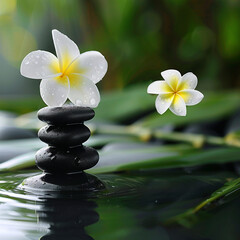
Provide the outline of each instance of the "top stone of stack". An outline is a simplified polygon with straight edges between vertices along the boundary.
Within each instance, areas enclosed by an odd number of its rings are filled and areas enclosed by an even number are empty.
[[[38,118],[42,121],[48,124],[53,125],[58,125],[77,124],[82,123],[93,118],[95,114],[93,109],[92,109],[88,107],[83,107],[72,105],[64,105],[66,106],[58,107],[46,107],[38,111]]]

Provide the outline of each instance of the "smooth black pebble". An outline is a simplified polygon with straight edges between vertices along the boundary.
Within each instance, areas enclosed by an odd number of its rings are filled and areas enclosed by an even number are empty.
[[[82,107],[73,105],[65,105],[67,106],[57,107],[46,107],[38,111],[38,118],[42,121],[48,123],[46,124],[55,125],[60,125],[73,124],[82,123],[93,118],[95,114],[94,110],[90,108],[86,107]]]
[[[82,146],[71,148],[65,149],[52,147],[48,147],[40,149],[36,154],[36,162],[38,167],[42,170],[48,173],[56,174],[63,173],[68,173],[79,172],[91,168],[96,165],[99,159],[98,153],[95,149],[88,147]]]
[[[51,146],[61,147],[76,146],[80,145],[84,142],[87,141],[90,136],[90,131],[85,125],[81,124],[74,124],[76,125],[55,126],[49,125],[51,126],[45,126],[39,130],[38,135],[41,141],[47,143]]]

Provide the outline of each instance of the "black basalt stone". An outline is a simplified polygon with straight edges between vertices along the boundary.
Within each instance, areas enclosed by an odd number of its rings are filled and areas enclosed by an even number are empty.
[[[40,139],[42,141],[49,144],[51,146],[61,147],[74,146],[78,146],[82,144],[83,142],[87,141],[90,136],[90,131],[85,125],[81,124],[74,124],[76,125],[55,126],[52,125],[48,126],[48,125],[41,128],[38,133],[38,136]]]
[[[25,179],[20,187],[21,189],[25,188],[24,189],[30,192],[39,192],[39,190],[43,190],[45,192],[52,192],[50,193],[57,192],[80,192],[96,191],[101,190],[105,188],[104,184],[95,176],[81,172],[83,173],[65,174],[42,174],[38,175]],[[58,194],[54,194],[55,197]]]
[[[83,107],[72,105],[65,105],[67,106],[57,107],[46,107],[38,111],[38,118],[42,121],[48,123],[46,124],[55,125],[61,125],[72,124],[81,123],[88,120],[92,119],[94,117],[95,113],[93,109],[87,107]]]
[[[96,165],[99,159],[98,153],[95,149],[88,147],[82,146],[71,148],[64,149],[52,147],[48,147],[40,149],[36,154],[36,162],[38,167],[42,170],[48,173],[56,174],[63,173],[69,173],[80,172],[86,169],[88,169]]]

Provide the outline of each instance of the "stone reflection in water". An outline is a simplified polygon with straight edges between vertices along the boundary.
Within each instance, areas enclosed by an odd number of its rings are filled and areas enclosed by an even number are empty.
[[[51,199],[47,199],[42,206],[41,210],[37,212],[39,220],[39,224],[49,224],[49,232],[45,235],[40,238],[42,240],[48,240],[53,239],[59,240],[63,239],[65,240],[69,239],[74,240],[92,240],[94,239],[85,232],[85,227],[95,223],[99,220],[99,216],[95,209],[97,205],[94,201],[90,200],[80,199],[65,199],[57,198]]]

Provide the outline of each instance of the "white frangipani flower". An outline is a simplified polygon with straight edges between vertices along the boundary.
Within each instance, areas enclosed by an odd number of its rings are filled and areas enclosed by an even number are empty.
[[[196,87],[198,82],[197,78],[194,74],[190,72],[185,74],[186,75],[181,76],[180,72],[176,70],[167,70],[160,73],[164,79],[164,80],[155,81],[148,86],[147,92],[151,94],[158,94],[158,97],[156,98],[155,105],[158,113],[163,114],[168,108],[175,114],[179,116],[186,116],[186,106],[191,106],[197,104],[202,100],[204,96],[200,91],[194,90]]]
[[[29,53],[22,61],[20,71],[23,76],[35,79],[42,79],[40,86],[40,94],[45,103],[50,106],[62,106],[68,97],[72,103],[79,106],[96,108],[100,101],[100,94],[95,84],[99,82],[103,78],[107,71],[108,64],[103,55],[96,51],[90,51],[80,54],[79,50],[76,44],[70,39],[68,37],[57,30],[53,30],[52,33],[53,40],[56,51],[57,57],[49,52],[40,50]]]

